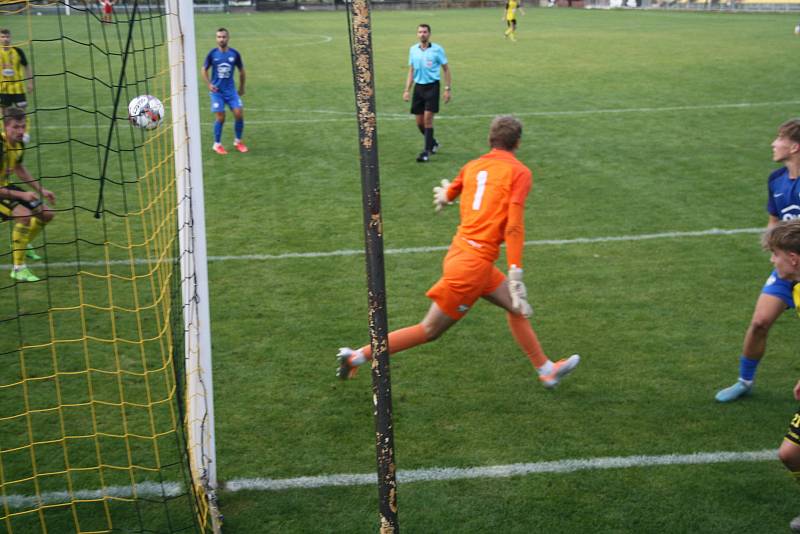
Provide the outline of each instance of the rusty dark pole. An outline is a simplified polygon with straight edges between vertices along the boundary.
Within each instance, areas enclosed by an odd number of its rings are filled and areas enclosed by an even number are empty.
[[[374,73],[372,55],[370,8],[367,0],[352,0],[348,12],[348,21],[359,137],[359,142],[368,293],[370,341],[373,353],[372,370],[372,382],[376,436],[380,522],[381,534],[399,533],[397,513],[397,488],[395,472],[394,446],[385,287],[384,250],[383,242],[374,87]]]

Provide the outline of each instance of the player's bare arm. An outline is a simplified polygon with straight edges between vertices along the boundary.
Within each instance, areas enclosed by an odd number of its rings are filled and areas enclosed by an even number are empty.
[[[53,192],[42,187],[39,181],[33,177],[24,165],[18,164],[14,170],[17,176],[18,176],[27,184],[34,189],[52,205],[56,204],[56,198]],[[37,198],[35,194],[31,193],[33,196],[33,201]]]
[[[409,67],[408,73],[403,93],[403,100],[407,102],[410,100],[410,89],[412,85],[413,81],[413,67]]]
[[[451,72],[449,68],[449,64],[443,64],[442,69],[444,76],[445,81],[444,96],[444,102],[449,103],[451,96]]]
[[[202,76],[208,88],[211,92],[218,92],[218,88],[210,82],[210,80],[208,75],[208,71],[210,67],[202,69]]]
[[[244,68],[240,68],[239,71],[239,84],[238,93],[241,97],[245,95],[245,84],[246,76]]]

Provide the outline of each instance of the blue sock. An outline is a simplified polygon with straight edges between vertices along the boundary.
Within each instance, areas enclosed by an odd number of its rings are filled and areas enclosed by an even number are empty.
[[[223,127],[224,123],[223,122],[215,121],[214,126],[214,137],[215,143],[220,143]]]
[[[235,120],[235,135],[236,139],[241,140],[244,127],[244,120],[242,119],[237,119],[239,120]]]
[[[758,366],[760,362],[760,359],[752,359],[742,355],[740,357],[740,378],[749,381],[753,381]]]

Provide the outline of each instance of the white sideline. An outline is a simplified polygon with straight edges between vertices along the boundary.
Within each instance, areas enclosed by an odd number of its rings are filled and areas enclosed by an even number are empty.
[[[577,471],[679,465],[698,465],[735,462],[754,462],[772,460],[777,460],[777,450],[760,450],[762,451],[697,453],[682,455],[608,457],[541,462],[466,468],[442,468],[407,470],[398,470],[397,475],[397,483],[402,483],[484,478],[504,478],[546,473],[565,473]],[[369,485],[377,483],[377,474],[345,474],[279,479],[256,478],[252,479],[234,479],[226,482],[224,488],[232,492],[247,490],[274,491],[293,489],[305,489],[338,486]]]
[[[551,245],[556,246],[612,242],[631,241],[693,237],[718,236],[759,233],[763,232],[764,228],[721,229],[714,228],[706,230],[665,232],[646,234],[581,238],[565,239],[533,240],[524,242],[526,247]],[[331,251],[303,252],[290,252],[278,254],[264,254],[209,256],[207,260],[211,262],[230,261],[265,261],[304,258],[319,258],[364,255],[364,249],[343,249]],[[385,249],[384,254],[410,254],[443,251],[448,249],[449,245]],[[137,265],[155,263],[155,260],[147,260],[137,259],[132,262],[127,260],[97,261],[86,261],[79,263],[82,266],[129,265],[133,263]],[[48,267],[77,267],[77,262],[50,262]],[[9,270],[11,265],[0,265],[0,270]]]
[[[777,450],[762,450],[758,451],[697,453],[678,455],[608,457],[514,464],[466,468],[440,468],[409,470],[398,470],[397,483],[425,482],[485,478],[505,478],[547,473],[566,473],[578,471],[685,465],[704,465],[722,463],[771,461],[777,460]],[[233,479],[224,483],[224,490],[231,492],[246,491],[280,491],[294,489],[309,489],[342,486],[371,485],[377,483],[377,474],[342,474],[282,479],[256,478]],[[105,497],[133,498],[133,488],[129,486],[112,486],[101,489],[53,492],[46,492],[39,496],[13,495],[0,496],[0,505],[13,509],[31,508],[49,504],[63,503],[72,500],[99,500]],[[185,486],[175,482],[156,483],[146,482],[136,485],[136,495],[143,497],[173,497],[186,492]]]

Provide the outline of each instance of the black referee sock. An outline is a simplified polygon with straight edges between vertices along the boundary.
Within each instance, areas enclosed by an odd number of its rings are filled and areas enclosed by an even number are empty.
[[[419,124],[417,125],[420,132],[420,133],[424,135],[425,133],[425,129],[424,125],[421,125]]]
[[[425,140],[425,151],[430,152],[433,146],[433,128],[425,128],[424,132]]]

